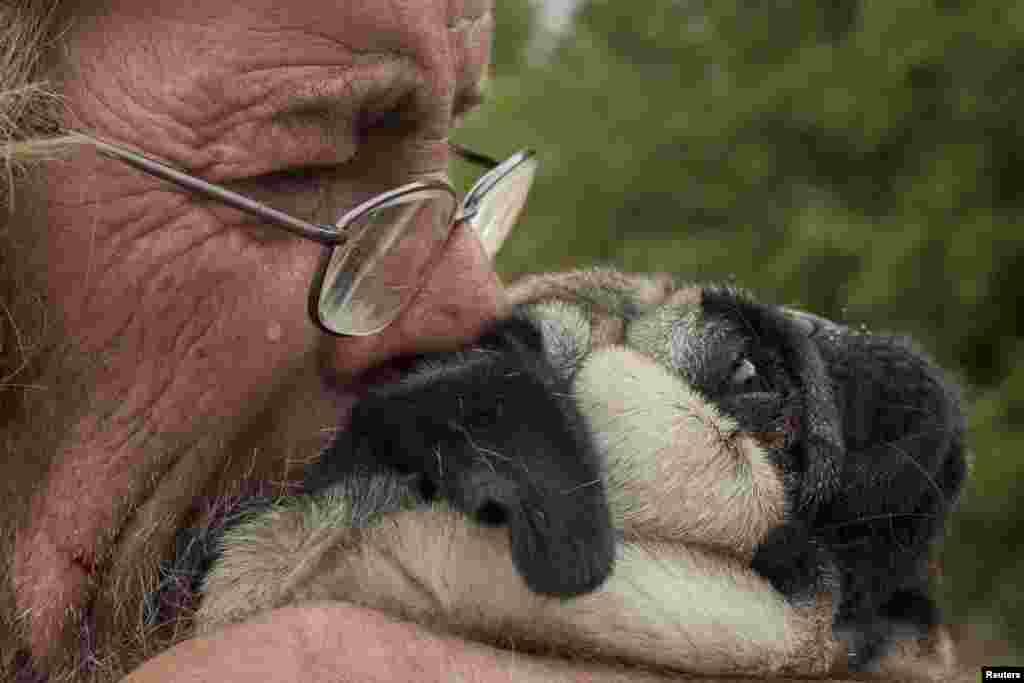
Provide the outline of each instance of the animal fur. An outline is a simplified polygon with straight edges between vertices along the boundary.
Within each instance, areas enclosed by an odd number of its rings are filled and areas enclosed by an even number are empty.
[[[280,605],[339,599],[385,610],[444,631],[517,649],[597,657],[699,674],[824,676],[831,672],[877,668],[894,649],[935,638],[940,616],[928,596],[927,553],[964,481],[963,424],[956,393],[926,359],[902,340],[848,330],[816,317],[757,302],[733,289],[676,285],[671,279],[598,270],[529,278],[510,290],[521,308],[466,351],[421,357],[402,381],[379,389],[356,407],[351,427],[309,472],[307,494],[271,505],[229,530],[204,583],[198,622],[201,633]]]

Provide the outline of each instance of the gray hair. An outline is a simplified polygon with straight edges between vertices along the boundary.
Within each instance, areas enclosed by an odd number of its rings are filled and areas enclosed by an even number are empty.
[[[4,424],[33,385],[33,378],[46,334],[48,316],[41,293],[25,271],[25,240],[30,233],[19,228],[21,224],[14,217],[16,187],[24,180],[33,164],[60,156],[72,146],[63,126],[64,107],[54,67],[59,64],[59,47],[76,2],[65,0],[0,0],[0,424]]]
[[[5,176],[0,184],[0,208],[8,207],[12,200],[15,178],[31,163],[57,156],[70,146],[70,140],[64,135],[61,124],[62,100],[55,84],[49,78],[56,47],[67,22],[61,15],[67,13],[67,3],[60,0],[4,0],[0,5],[0,158]]]

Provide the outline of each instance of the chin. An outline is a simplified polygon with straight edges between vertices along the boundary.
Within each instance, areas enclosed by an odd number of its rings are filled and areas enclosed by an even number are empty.
[[[589,270],[530,277],[509,289],[517,307],[463,350],[412,357],[365,387],[347,425],[307,469],[301,491],[283,498],[250,497],[232,506],[200,544],[180,547],[178,567],[187,568],[200,597],[194,624],[201,634],[281,606],[336,600],[372,607],[441,631],[521,651],[592,658],[701,675],[824,677],[850,673],[906,676],[906,661],[924,658],[934,676],[953,666],[938,609],[932,599],[928,558],[965,481],[965,424],[956,387],[908,339],[846,328],[808,313],[758,301],[743,290],[605,270]]]

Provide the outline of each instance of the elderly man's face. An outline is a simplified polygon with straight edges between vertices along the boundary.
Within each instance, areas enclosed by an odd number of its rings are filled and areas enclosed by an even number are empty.
[[[53,382],[24,430],[22,457],[48,461],[15,539],[13,570],[17,602],[35,655],[70,648],[83,626],[96,626],[101,650],[137,627],[141,596],[156,580],[156,567],[180,526],[202,522],[208,501],[289,480],[344,420],[355,375],[400,353],[455,345],[474,335],[502,306],[500,287],[476,240],[465,227],[457,227],[436,270],[406,313],[382,334],[366,338],[331,338],[316,330],[306,312],[307,291],[323,247],[277,231],[230,209],[200,200],[84,149],[68,162],[47,165],[38,188],[21,194],[20,226],[39,236],[32,255],[60,334],[68,341],[46,372]],[[116,0],[76,21],[67,37],[65,92],[73,125],[117,139],[305,218],[330,223],[340,210],[404,182],[444,171],[452,117],[473,104],[489,50],[490,20],[485,0],[427,1],[220,0],[198,3],[169,0]]]

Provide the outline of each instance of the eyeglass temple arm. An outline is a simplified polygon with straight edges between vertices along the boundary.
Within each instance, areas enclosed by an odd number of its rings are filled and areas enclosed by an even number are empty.
[[[465,160],[485,167],[489,169],[495,168],[502,163],[491,157],[469,149],[453,142],[449,142],[449,148],[456,154]]]
[[[310,223],[256,201],[248,197],[182,172],[166,164],[84,133],[74,133],[96,148],[99,153],[132,166],[144,172],[234,208],[258,217],[283,229],[308,239],[327,245],[336,245],[344,238],[334,229]]]

